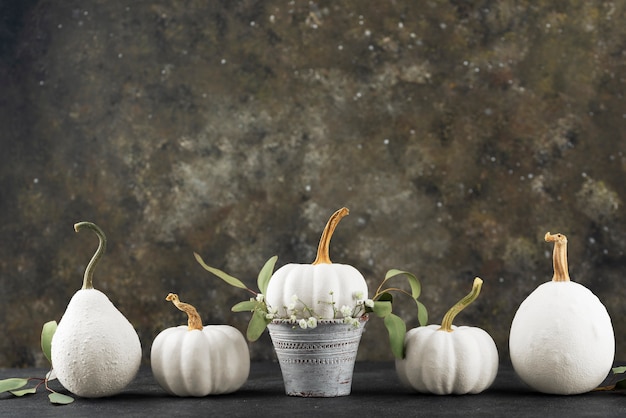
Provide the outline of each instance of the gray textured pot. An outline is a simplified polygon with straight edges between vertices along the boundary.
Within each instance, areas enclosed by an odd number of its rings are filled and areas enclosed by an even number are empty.
[[[280,365],[284,382],[286,394],[291,396],[314,397],[334,397],[350,395],[354,365],[359,344],[364,327],[367,321],[367,316],[359,321],[358,327],[348,324],[344,324],[342,320],[319,320],[316,328],[309,328],[303,329],[288,320],[275,320],[268,324],[269,331]]]

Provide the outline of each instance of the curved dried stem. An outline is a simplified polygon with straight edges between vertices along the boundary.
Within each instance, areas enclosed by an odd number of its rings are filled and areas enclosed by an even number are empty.
[[[570,281],[568,270],[567,247],[567,239],[565,235],[559,233],[555,234],[551,234],[547,232],[544,238],[546,242],[554,242],[553,259],[553,263],[554,273],[552,281],[565,282]]]
[[[188,315],[188,331],[197,330],[203,330],[202,320],[195,307],[189,304],[180,301],[178,295],[173,293],[169,293],[166,298],[167,301],[171,301],[178,309],[184,312]]]
[[[323,231],[318,247],[316,260],[311,264],[315,265],[320,264],[332,264],[329,255],[329,247],[331,238],[340,220],[349,214],[349,211],[345,206],[335,212],[330,218]]]

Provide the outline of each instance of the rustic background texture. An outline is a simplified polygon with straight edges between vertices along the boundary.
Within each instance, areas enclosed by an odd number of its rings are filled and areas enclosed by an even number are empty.
[[[617,359],[626,359],[625,286],[626,219],[624,213],[626,158],[626,3],[605,1],[292,1],[140,0],[126,3],[103,0],[13,0],[0,3],[0,235],[0,367],[44,366],[38,339],[43,322],[61,317],[72,294],[80,287],[84,269],[98,242],[91,232],[74,233],[72,225],[79,220],[94,221],[106,231],[110,246],[93,279],[138,329],[147,361],[152,340],[163,328],[185,323],[184,315],[163,299],[171,291],[197,307],[206,324],[231,324],[244,331],[249,315],[230,313],[230,306],[248,296],[207,274],[194,260],[193,251],[254,287],[258,270],[270,256],[279,255],[278,265],[313,262],[319,236],[330,214],[344,205],[352,211],[340,224],[330,247],[333,261],[358,267],[373,290],[390,267],[412,271],[421,279],[432,322],[438,323],[447,309],[469,291],[474,275],[485,279],[482,295],[455,323],[482,327],[495,338],[503,362],[508,360],[508,332],[516,308],[537,285],[552,278],[551,246],[542,240],[547,230],[568,235],[571,278],[590,288],[606,304],[616,330]],[[372,319],[359,348],[359,360],[391,360],[382,320]],[[274,355],[267,333],[250,348],[254,360],[272,359]],[[412,327],[417,324],[414,305],[398,296],[394,310]]]

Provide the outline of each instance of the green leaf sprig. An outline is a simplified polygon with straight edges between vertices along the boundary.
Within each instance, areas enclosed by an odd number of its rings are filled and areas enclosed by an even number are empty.
[[[626,366],[620,366],[612,368],[612,374],[609,379],[607,384],[599,387],[594,390],[597,391],[626,391]]]
[[[428,320],[427,308],[418,300],[421,293],[421,285],[416,276],[409,272],[392,268],[386,274],[372,299],[374,305],[368,306],[362,301],[360,306],[364,307],[364,313],[373,313],[382,319],[388,332],[391,349],[395,357],[404,358],[404,341],[406,333],[406,326],[404,321],[398,316],[392,313],[393,296],[390,292],[397,292],[408,296],[415,301],[418,311],[418,321],[420,325],[426,325]],[[253,297],[246,301],[239,302],[230,309],[234,312],[252,312],[252,316],[248,326],[246,334],[249,341],[256,341],[262,334],[274,316],[268,314],[268,307],[264,297],[278,257],[274,256],[269,259],[258,274],[257,283],[259,289],[258,293],[248,287],[240,280],[221,270],[207,265],[199,254],[194,253],[194,257],[203,268],[221,279],[231,286],[248,291]],[[410,293],[401,288],[387,286],[389,280],[402,275],[407,278],[410,288]]]
[[[234,287],[246,290],[254,296],[250,300],[239,302],[230,309],[234,312],[244,312],[248,311],[252,312],[252,316],[247,328],[246,336],[249,341],[256,341],[263,333],[267,326],[272,321],[267,317],[268,310],[264,296],[275,266],[278,257],[274,256],[268,259],[260,271],[257,278],[257,286],[261,292],[256,292],[248,287],[240,280],[219,269],[210,266],[205,263],[200,255],[194,252],[194,256],[198,263],[205,269],[218,277],[230,285]]]
[[[43,378],[38,377],[20,378],[11,378],[0,380],[0,393],[8,392],[17,397],[21,397],[25,395],[35,394],[40,386],[43,385],[50,392],[48,396],[51,404],[64,405],[74,402],[74,398],[55,391],[49,387],[48,382],[55,379],[53,376],[53,369],[51,368],[50,372]],[[57,321],[49,321],[43,325],[41,336],[41,347],[44,355],[52,365],[51,356],[51,344],[52,338],[57,328]],[[32,381],[38,382],[33,386],[28,388],[22,389]]]
[[[384,279],[377,289],[373,298],[374,306],[366,308],[366,312],[372,312],[377,316],[382,318],[389,335],[389,339],[392,352],[396,358],[404,358],[404,341],[406,333],[406,324],[401,318],[392,313],[393,295],[389,292],[396,292],[407,295],[413,299],[417,306],[418,314],[418,321],[421,326],[426,325],[428,321],[428,315],[426,307],[418,300],[421,293],[421,285],[416,276],[409,272],[396,269],[391,269],[386,274]],[[411,293],[397,287],[385,287],[386,283],[391,279],[399,276],[403,276],[407,278],[411,291]]]

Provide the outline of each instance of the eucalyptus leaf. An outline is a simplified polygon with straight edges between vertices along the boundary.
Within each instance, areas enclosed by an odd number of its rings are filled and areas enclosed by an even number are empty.
[[[395,269],[390,269],[385,276],[385,281],[397,276],[405,275],[408,280],[411,287],[411,296],[415,299],[419,298],[422,291],[422,286],[417,278],[414,274],[408,271],[401,270]]]
[[[51,346],[52,338],[57,328],[57,321],[49,321],[44,324],[42,329],[41,338],[41,345],[43,353],[50,363],[52,363],[51,354]]]
[[[248,326],[246,335],[248,340],[252,342],[257,340],[262,335],[270,321],[266,317],[265,311],[260,310],[255,310],[252,315],[251,319]]]
[[[384,301],[376,300],[378,301],[374,301],[374,306],[372,307],[372,311],[379,317],[383,318],[391,314],[392,310],[392,303],[389,301]]]
[[[28,379],[22,378],[10,378],[8,379],[0,380],[0,393],[16,390],[21,388],[28,383]]]
[[[421,327],[422,326],[426,326],[428,323],[428,313],[426,307],[420,301],[416,300],[415,300],[416,303],[418,308],[418,321]]]
[[[212,273],[230,285],[239,288],[243,289],[247,289],[246,285],[238,279],[219,269],[210,266],[206,264],[203,260],[200,255],[194,252],[194,256],[198,263],[206,270]]]
[[[399,275],[404,275],[407,277],[409,284],[411,288],[411,294],[414,299],[416,299],[420,296],[421,292],[421,285],[419,281],[416,276],[411,273],[410,272],[396,269],[390,269],[386,274],[383,283],[390,279]]]
[[[618,390],[626,390],[626,379],[625,379],[618,381],[615,385],[615,389]]]
[[[615,374],[619,374],[626,373],[626,366],[620,366],[612,369],[612,372]]]
[[[65,405],[74,402],[74,398],[71,397],[57,392],[53,392],[48,395],[48,396],[51,403],[56,404]]]
[[[392,352],[396,358],[400,359],[404,358],[404,343],[406,332],[406,326],[404,322],[401,318],[391,312],[390,314],[384,317],[384,324],[388,331],[389,335],[390,344]]]
[[[393,302],[393,296],[391,293],[387,292],[383,292],[376,300],[377,301],[387,301],[391,303]]]
[[[257,283],[259,290],[262,294],[265,294],[269,283],[272,276],[275,264],[279,256],[273,256],[265,263],[258,276]]]
[[[244,312],[251,311],[255,310],[256,307],[258,302],[250,300],[248,301],[243,301],[238,303],[231,308],[232,313],[233,312]]]
[[[31,388],[19,390],[11,391],[9,392],[15,396],[20,397],[28,394],[32,394],[36,393],[37,389],[37,387],[33,387]]]
[[[614,389],[617,390],[626,390],[626,376],[622,377],[624,378],[618,380],[615,385]],[[612,369],[613,374],[617,375],[626,373],[626,366],[620,366]]]
[[[416,299],[421,295],[421,284],[417,278],[417,277],[410,273],[407,272],[405,273],[409,280],[409,283],[411,287],[412,293],[413,298]]]

